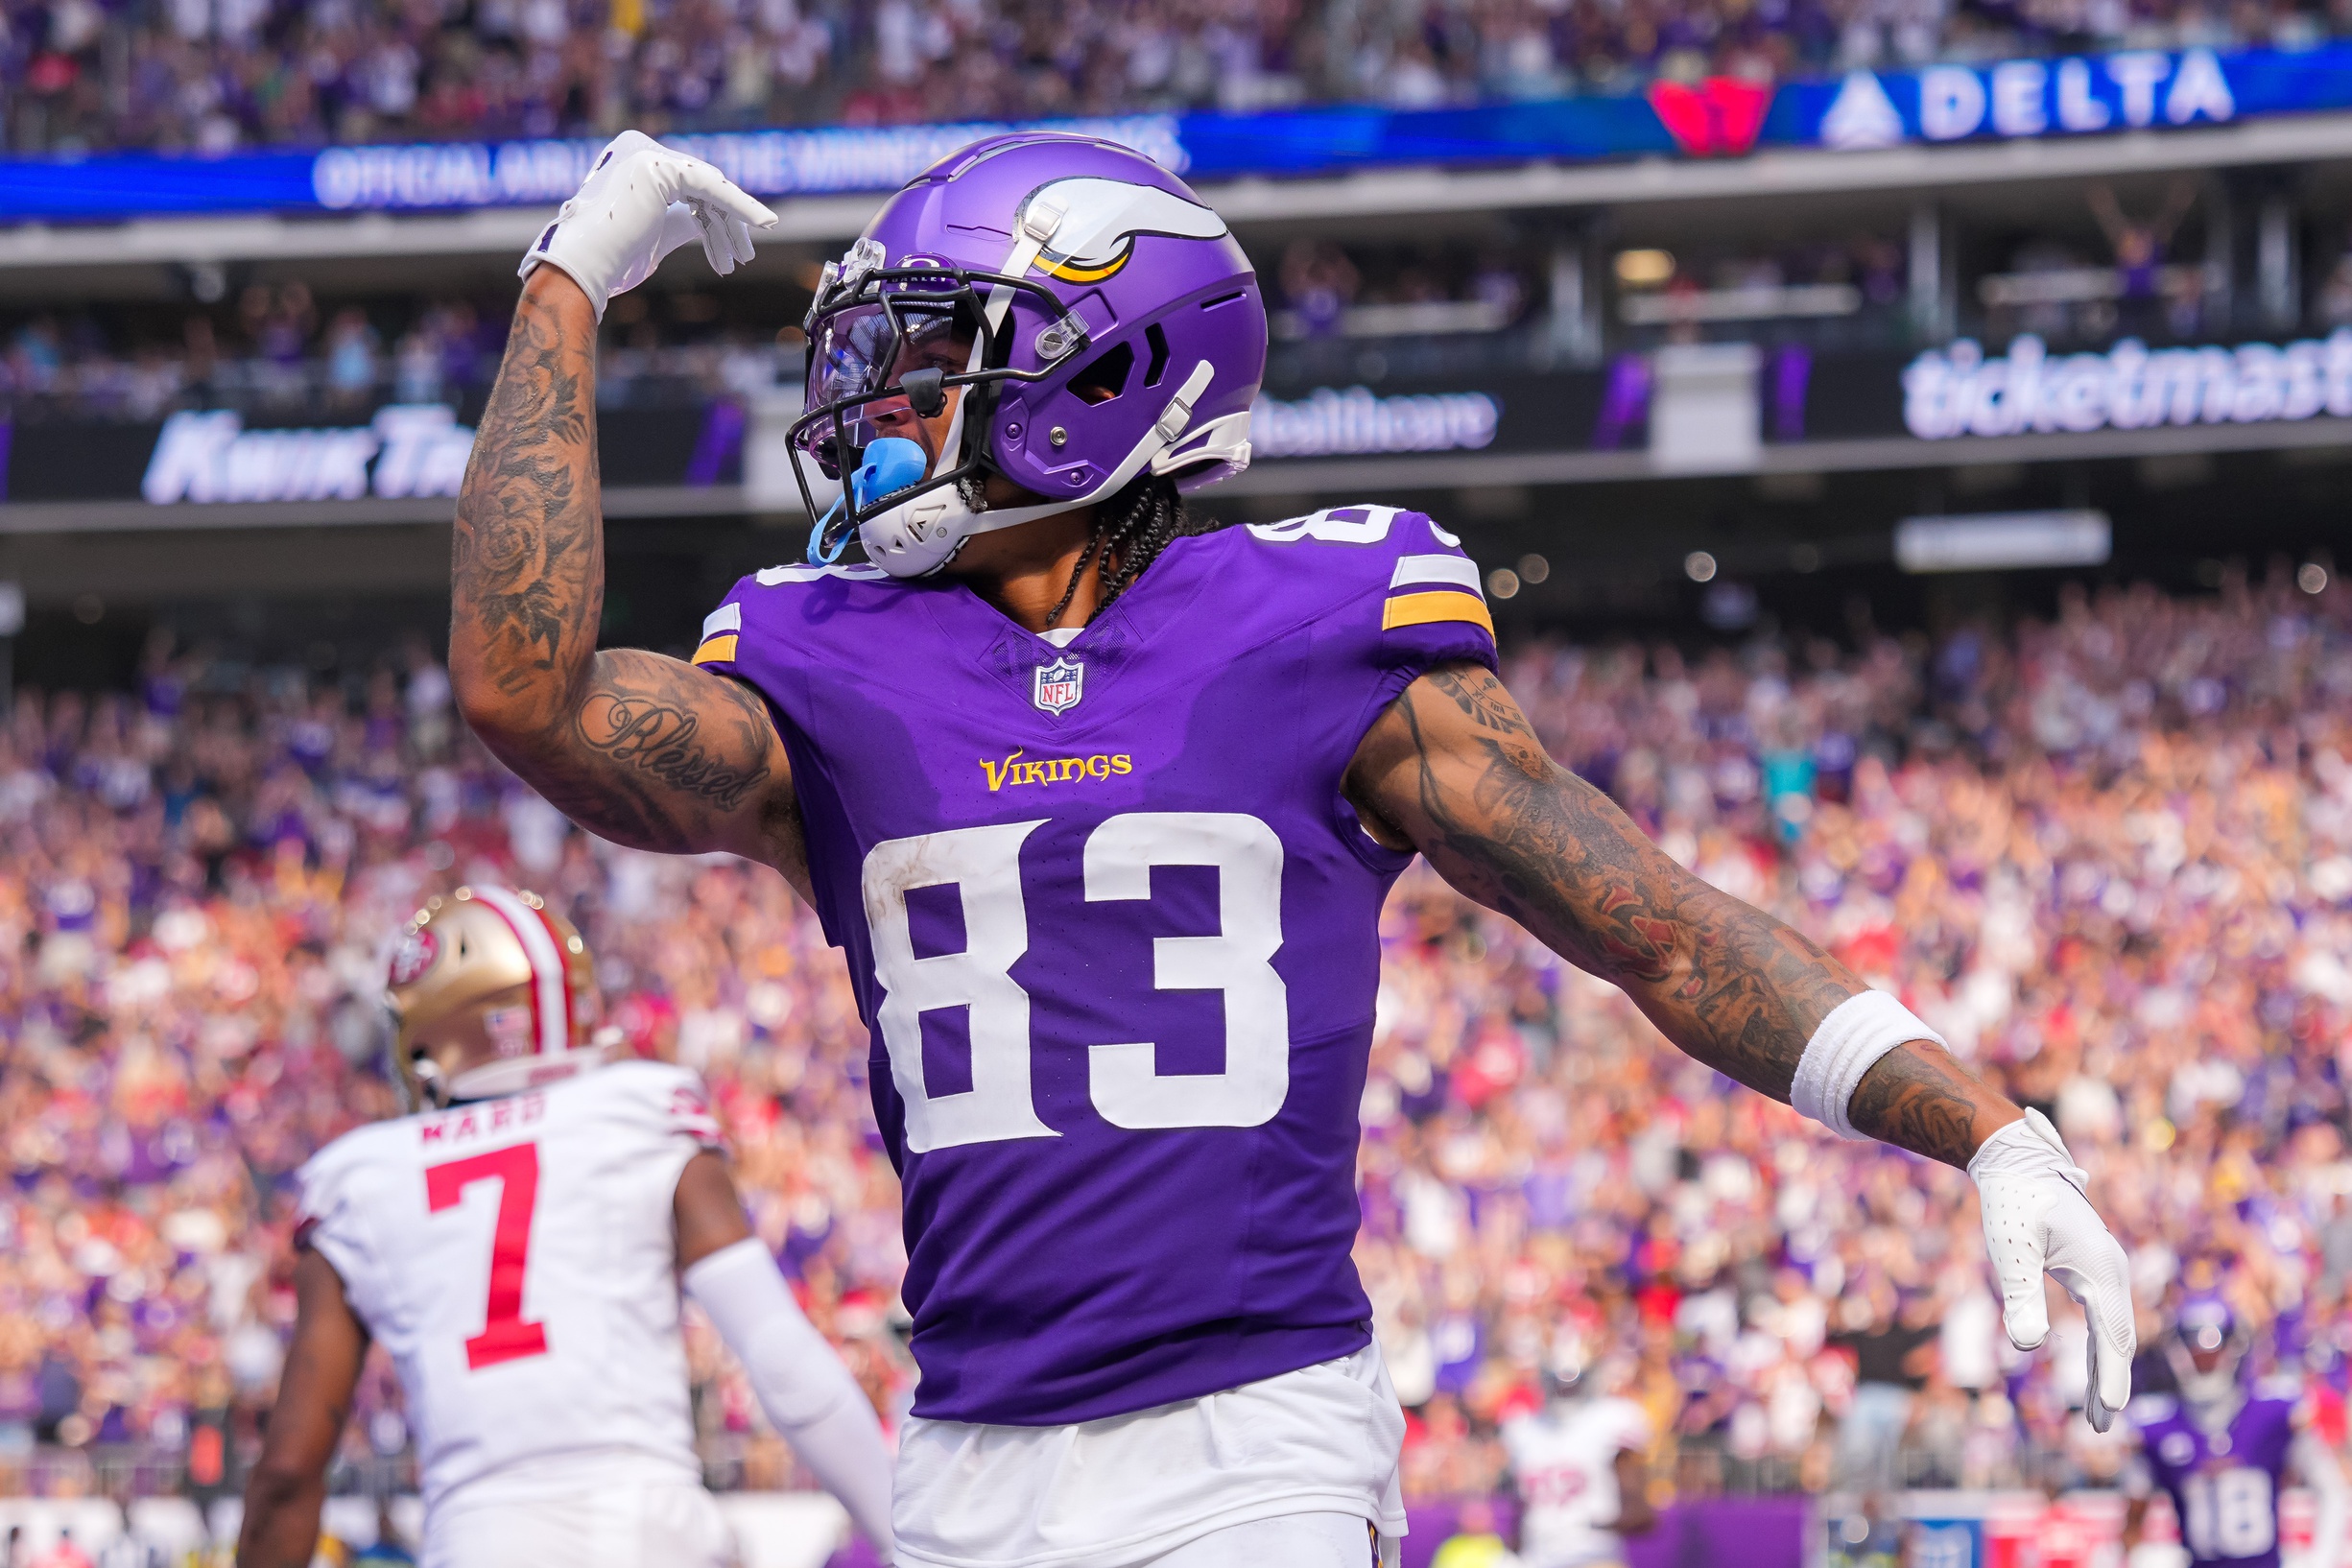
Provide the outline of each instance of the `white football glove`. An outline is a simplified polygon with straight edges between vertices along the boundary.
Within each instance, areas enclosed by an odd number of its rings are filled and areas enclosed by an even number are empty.
[[[1985,1240],[2002,1291],[2006,1333],[2019,1351],[2037,1348],[2050,1332],[2043,1271],[2055,1278],[2086,1314],[2089,1369],[2085,1414],[2096,1431],[2104,1433],[2129,1397],[2136,1336],[2126,1256],[2085,1197],[2087,1174],[2074,1163],[2056,1130],[2040,1111],[2028,1109],[2023,1120],[2001,1128],[1984,1143],[1967,1169],[1979,1189]]]
[[[777,216],[704,161],[667,148],[633,129],[608,143],[582,186],[528,249],[517,271],[525,278],[540,263],[554,264],[578,282],[593,303],[600,322],[610,297],[644,282],[668,253],[698,239],[713,270],[723,276],[754,258],[750,230],[773,226]]]

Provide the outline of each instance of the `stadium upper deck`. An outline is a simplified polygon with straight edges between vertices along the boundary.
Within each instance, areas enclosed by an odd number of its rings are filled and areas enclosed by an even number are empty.
[[[937,31],[917,5],[837,18],[820,9],[651,8],[564,19],[482,3],[463,10],[106,12],[78,54],[60,11],[11,22],[19,85],[5,109],[16,152],[0,169],[0,573],[59,609],[80,597],[350,589],[438,594],[445,520],[511,295],[511,261],[598,145],[585,131],[632,115],[720,162],[785,215],[749,273],[721,288],[677,265],[607,322],[606,508],[691,567],[671,589],[691,602],[696,573],[775,558],[797,504],[774,440],[794,405],[806,282],[891,187],[980,128],[914,116],[1118,110],[1084,124],[1183,168],[1236,226],[1279,310],[1252,470],[1203,500],[1251,513],[1368,498],[1419,504],[1465,523],[1492,561],[1547,552],[1595,564],[1523,592],[1508,613],[1700,594],[1690,561],[1850,590],[1891,562],[1893,524],[1912,513],[2105,510],[2117,560],[2185,585],[2213,565],[2213,517],[2231,514],[2230,550],[2319,559],[2352,434],[2352,50],[2316,10],[1956,11],[1868,5],[1609,12],[1477,5],[1412,12],[1367,46],[1356,11],[1250,7],[1217,16],[1104,5],[1069,13],[1088,91],[1043,100],[921,91],[919,84],[1025,59],[1035,18],[965,6]],[[244,60],[209,140],[105,115],[102,86],[159,58]],[[491,66],[586,39],[602,87],[552,118],[444,92],[446,52]],[[803,93],[696,97],[679,80],[786,25],[826,31],[833,108]],[[402,27],[420,72],[413,113],[319,112],[354,79],[327,35],[392,49]],[[1189,96],[1131,63],[1155,28],[1212,43],[1248,91]],[[885,105],[854,84],[891,71],[902,25],[929,39],[917,89]],[[31,114],[42,96],[100,95],[80,132]],[[298,54],[310,107],[251,119]],[[54,91],[34,84],[42,53],[83,62]],[[1411,80],[1418,53],[1445,62],[1437,88]],[[779,124],[822,111],[867,124]]]

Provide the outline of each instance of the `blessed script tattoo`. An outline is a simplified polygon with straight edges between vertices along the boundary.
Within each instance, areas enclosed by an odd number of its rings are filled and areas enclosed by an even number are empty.
[[[1665,855],[1607,796],[1553,761],[1500,679],[1481,666],[1441,666],[1412,683],[1366,735],[1348,778],[1349,798],[1389,842],[1414,844],[1458,890],[1515,918],[1572,962],[1619,984],[1675,1044],[1728,1076],[1785,1102],[1805,1046],[1824,1016],[1865,986],[1847,968],[1794,928],[1703,882]],[[1858,1129],[1925,1155],[1963,1167],[1984,1135],[2017,1114],[2006,1100],[1967,1077],[1938,1049],[1919,1041],[1893,1052],[1867,1075],[1848,1108]]]
[[[722,810],[732,810],[771,774],[764,761],[748,770],[725,761],[725,748],[706,748],[697,743],[702,721],[695,711],[616,690],[593,690],[576,724],[582,739],[616,762],[641,767],[671,788],[708,802]],[[747,743],[757,741],[756,718],[739,738]]]
[[[643,650],[597,650],[605,575],[594,398],[596,320],[584,295],[555,268],[539,268],[526,284],[460,494],[453,538],[451,677],[469,723],[496,754],[574,820],[619,843],[667,852],[730,849],[772,863],[805,891],[805,851],[782,745],[762,699],[735,679]]]

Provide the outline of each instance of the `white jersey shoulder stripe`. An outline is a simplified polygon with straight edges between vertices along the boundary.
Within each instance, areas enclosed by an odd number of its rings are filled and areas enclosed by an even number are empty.
[[[702,623],[701,635],[704,640],[722,632],[740,631],[742,627],[742,614],[740,602],[731,601],[723,605],[709,614]]]
[[[1474,561],[1462,556],[1442,554],[1405,555],[1396,560],[1390,586],[1394,588],[1414,584],[1443,584],[1461,587],[1483,596],[1479,568]]]
[[[810,582],[829,578],[856,581],[881,581],[889,576],[880,567],[865,563],[844,565],[780,565],[759,570],[753,579],[760,586],[774,586],[791,582]]]

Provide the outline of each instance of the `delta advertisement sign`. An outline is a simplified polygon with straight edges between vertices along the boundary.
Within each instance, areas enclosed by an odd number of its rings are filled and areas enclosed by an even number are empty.
[[[1587,96],[1433,109],[1336,106],[1245,114],[1151,114],[1015,126],[996,123],[770,130],[671,136],[672,143],[712,162],[756,196],[771,198],[887,193],[966,142],[1016,128],[1071,131],[1122,142],[1197,181],[1415,167],[1595,161],[1657,155],[1733,156],[1767,148],[1864,152],[1889,147],[2178,130],[2273,116],[2352,109],[2352,43],[2300,51],[2130,50],[2102,55],[1939,65],[1772,83],[1730,78],[1653,83],[1642,96]],[[594,139],[537,139],[239,152],[215,155],[136,153],[0,158],[0,223],[187,213],[439,211],[555,204],[572,193],[602,146]]]

